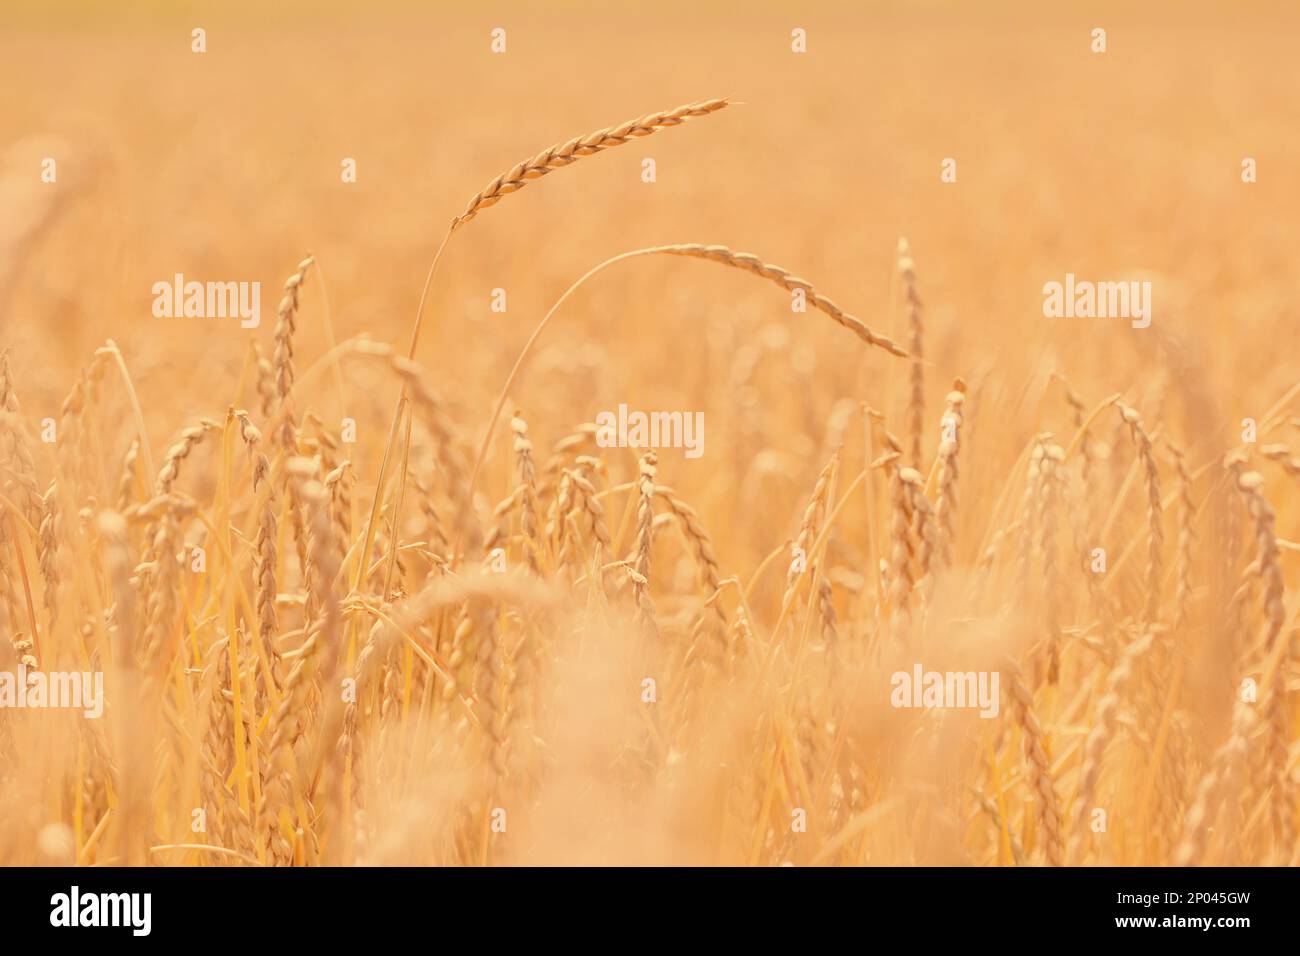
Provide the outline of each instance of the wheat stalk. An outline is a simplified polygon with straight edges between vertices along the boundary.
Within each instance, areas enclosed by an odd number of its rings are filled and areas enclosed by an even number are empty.
[[[284,285],[284,294],[278,306],[274,340],[273,369],[277,411],[281,417],[281,424],[276,437],[285,454],[290,456],[296,454],[296,429],[290,404],[290,393],[293,387],[295,374],[294,363],[294,340],[301,287],[310,268],[314,263],[314,258],[310,255],[298,263],[295,273],[287,279]],[[264,395],[263,402],[267,401],[269,397]]]

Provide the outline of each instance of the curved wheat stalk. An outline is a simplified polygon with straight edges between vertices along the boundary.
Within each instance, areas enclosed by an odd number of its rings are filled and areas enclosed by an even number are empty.
[[[528,339],[515,362],[499,395],[472,470],[468,494],[473,495],[483,461],[508,396],[537,340],[560,308],[583,284],[608,267],[633,258],[651,255],[670,255],[700,259],[743,270],[767,279],[788,290],[801,289],[809,302],[839,325],[849,330],[869,346],[882,349],[898,357],[906,358],[910,355],[902,346],[885,336],[875,332],[859,319],[840,308],[835,302],[816,291],[810,283],[749,253],[738,253],[722,245],[674,244],[633,250],[607,259],[584,274],[565,291],[546,314]]]

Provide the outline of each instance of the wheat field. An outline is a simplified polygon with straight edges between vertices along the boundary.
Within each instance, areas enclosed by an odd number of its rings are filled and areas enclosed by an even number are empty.
[[[1285,5],[932,3],[659,5],[652,11],[588,5],[254,4],[65,4],[8,6],[0,37],[0,436],[0,863],[152,866],[549,865],[879,866],[1294,865],[1299,862],[1296,614],[1300,539],[1300,367],[1293,361],[1300,184],[1292,10]],[[1047,317],[1046,285],[1071,277],[1148,287],[1146,316]],[[187,316],[189,280],[235,290],[260,289],[259,312]],[[102,714],[32,700],[70,675],[102,678]],[[620,424],[636,412],[664,414],[654,439]]]

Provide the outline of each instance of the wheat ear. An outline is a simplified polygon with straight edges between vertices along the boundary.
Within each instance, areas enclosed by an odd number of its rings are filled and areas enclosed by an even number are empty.
[[[713,595],[723,587],[720,569],[711,540],[696,512],[689,504],[680,498],[672,488],[661,484],[656,486],[656,494],[678,521],[683,533],[694,555],[700,582],[706,594]],[[704,608],[693,624],[688,659],[704,658],[716,666],[725,662],[727,618],[718,601],[706,601]]]
[[[1115,735],[1119,708],[1125,693],[1135,677],[1138,663],[1154,644],[1154,635],[1149,633],[1128,644],[1106,679],[1105,692],[1096,705],[1093,726],[1084,743],[1076,812],[1076,839],[1082,837],[1087,827],[1106,749]]]
[[[911,447],[913,467],[921,468],[922,434],[924,419],[924,368],[922,363],[923,347],[923,328],[922,305],[916,286],[915,266],[908,241],[900,237],[898,244],[898,271],[903,283],[908,322],[909,342],[908,348],[911,354],[911,372],[909,410],[912,443]]]
[[[273,370],[278,410],[283,417],[276,439],[286,455],[296,455],[296,428],[289,403],[295,375],[294,362],[294,339],[299,302],[300,289],[310,268],[314,263],[314,258],[310,255],[299,263],[295,272],[284,284],[284,295],[279,303],[274,338]]]
[[[286,477],[306,509],[307,599],[303,615],[308,623],[306,636],[286,679],[278,709],[273,712],[267,731],[269,742],[267,746],[268,778],[257,810],[263,845],[269,858],[280,865],[291,861],[292,849],[280,827],[280,814],[291,807],[296,771],[295,744],[304,734],[308,696],[318,674],[330,674],[338,653],[339,605],[333,584],[338,571],[337,551],[330,539],[332,530],[324,487],[315,479],[316,463],[308,459],[292,458],[286,464]]]
[[[636,547],[632,585],[637,623],[649,639],[658,640],[659,632],[655,619],[654,605],[649,593],[654,520],[653,501],[656,491],[655,484],[657,457],[654,452],[648,452],[640,458],[637,488],[637,524]]]
[[[612,541],[606,521],[603,506],[588,475],[595,472],[599,465],[597,460],[588,456],[579,456],[575,461],[575,470],[565,470],[565,475],[568,479],[572,502],[567,515],[560,518],[564,525],[562,535],[569,533],[576,535],[576,518],[580,514],[586,516],[595,542],[592,565],[599,570],[604,565],[604,558],[612,551]],[[571,538],[561,537],[559,566],[564,566],[564,558],[568,553],[566,544]],[[569,526],[571,522],[575,526],[570,533]]]
[[[1226,798],[1229,787],[1239,777],[1249,751],[1249,739],[1255,724],[1254,707],[1238,698],[1235,703],[1228,738],[1214,754],[1209,767],[1199,781],[1192,804],[1184,819],[1184,833],[1173,858],[1176,866],[1189,866],[1201,863],[1207,848],[1209,832],[1217,817],[1220,806]]]
[[[942,420],[941,437],[938,453],[939,467],[935,508],[935,519],[937,530],[937,548],[940,569],[950,567],[953,560],[953,543],[955,536],[955,514],[957,503],[957,491],[959,455],[961,444],[961,427],[964,421],[965,383],[958,378],[946,398],[946,409]]]
[[[33,525],[39,522],[42,506],[42,498],[36,478],[36,465],[24,431],[25,423],[21,417],[20,406],[10,367],[8,347],[0,348],[0,435],[8,435],[8,455],[14,464],[5,481],[5,488],[12,483],[17,485],[21,493],[20,498],[24,514]]]
[[[529,182],[572,164],[580,159],[624,144],[636,138],[648,136],[662,129],[680,125],[692,118],[703,117],[725,108],[729,104],[727,99],[713,99],[647,115],[619,125],[598,130],[551,147],[520,163],[495,178],[469,201],[464,211],[452,221],[451,230],[455,231],[475,217],[481,211],[497,203],[505,196],[524,188]]]
[[[1147,491],[1149,531],[1148,544],[1148,568],[1145,619],[1148,624],[1153,624],[1157,621],[1162,581],[1163,513],[1159,475],[1150,437],[1143,428],[1140,414],[1134,409],[1116,400],[1116,406],[1133,440],[1143,472]]]
[[[1193,482],[1182,450],[1168,443],[1178,480],[1179,521],[1177,542],[1178,574],[1173,625],[1175,633],[1186,622],[1194,588],[1193,550],[1196,537],[1194,526],[1196,507],[1193,497]]]
[[[837,450],[820,472],[814,486],[812,494],[803,514],[798,534],[793,545],[798,554],[798,560],[792,560],[787,570],[785,589],[781,605],[783,614],[794,605],[801,579],[806,575],[811,576],[814,555],[810,553],[817,538],[829,501],[832,485],[839,466],[840,454]],[[787,616],[788,628],[793,629],[792,617]]]
[[[541,573],[538,559],[539,539],[536,470],[533,454],[533,447],[528,435],[527,423],[517,411],[511,420],[518,487],[521,491],[520,507],[520,524],[528,566],[536,573]]]
[[[255,545],[256,610],[258,618],[258,638],[273,660],[280,659],[274,642],[277,631],[276,599],[277,589],[277,532],[276,499],[274,488],[269,480],[270,466],[267,457],[261,448],[262,434],[253,424],[247,412],[233,409],[231,413],[238,423],[241,436],[252,462],[252,488],[255,495],[261,495],[258,505],[258,522]]]
[[[736,252],[722,245],[676,244],[649,249],[645,253],[657,253],[702,259],[750,272],[768,280],[787,290],[803,290],[809,303],[870,346],[883,349],[898,357],[909,357],[909,352],[891,339],[872,330],[856,317],[846,312],[833,301],[819,293],[808,281],[793,275],[781,267],[768,263],[749,253]]]
[[[914,545],[912,538],[912,495],[899,464],[901,453],[893,449],[872,465],[888,467],[891,516],[890,534],[891,554],[888,566],[882,560],[882,566],[888,570],[891,612],[891,630],[895,640],[903,644],[910,639],[911,627],[910,603],[915,581],[913,566]]]
[[[937,535],[932,505],[924,492],[924,482],[918,470],[909,467],[901,469],[901,477],[907,490],[917,544],[915,580],[924,597],[928,593],[932,583],[933,560],[937,547]]]
[[[1239,475],[1238,487],[1246,502],[1248,512],[1253,522],[1260,578],[1263,583],[1263,605],[1266,629],[1263,646],[1266,654],[1272,653],[1281,637],[1286,619],[1284,581],[1275,529],[1275,512],[1262,492],[1263,478],[1257,471]],[[1294,811],[1292,795],[1294,790],[1289,771],[1290,716],[1286,696],[1290,657],[1284,644],[1274,670],[1267,711],[1267,747],[1274,791],[1272,798],[1273,822],[1279,847],[1290,848],[1294,842]]]
[[[1040,824],[1044,834],[1046,859],[1050,866],[1061,866],[1063,861],[1063,835],[1060,811],[1048,754],[1046,736],[1035,713],[1032,695],[1017,664],[1009,658],[1003,662],[1010,679],[1010,698],[1022,735],[1028,782],[1038,798]]]
[[[1040,464],[1038,497],[1039,511],[1040,548],[1042,556],[1045,606],[1049,644],[1048,681],[1054,685],[1059,679],[1062,644],[1060,602],[1060,576],[1057,561],[1056,516],[1057,508],[1064,496],[1065,474],[1063,469],[1064,451],[1059,445],[1045,440],[1041,446],[1043,454]]]

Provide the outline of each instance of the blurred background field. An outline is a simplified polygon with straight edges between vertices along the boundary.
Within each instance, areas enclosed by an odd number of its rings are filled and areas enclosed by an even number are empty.
[[[166,403],[181,419],[205,404],[165,370],[180,365],[194,384],[237,370],[249,333],[222,323],[152,319],[150,285],[179,271],[195,279],[260,279],[270,292],[309,249],[323,266],[336,333],[405,341],[425,269],[446,223],[492,175],[548,144],[678,103],[729,95],[744,103],[706,125],[638,143],[554,177],[479,221],[450,247],[432,301],[433,324],[420,356],[472,403],[495,390],[530,328],[568,283],[608,254],[666,242],[723,243],[789,267],[874,326],[889,328],[894,241],[910,237],[926,298],[936,398],[952,377],[994,364],[1011,389],[1046,362],[1095,380],[1101,394],[1153,375],[1151,344],[1160,334],[1179,338],[1199,360],[1209,392],[1232,394],[1244,415],[1257,385],[1269,385],[1297,309],[1293,230],[1300,219],[1300,129],[1292,120],[1300,79],[1293,67],[1294,11],[1285,4],[940,4],[936,3],[579,5],[488,4],[468,11],[453,4],[7,4],[0,13],[0,146],[35,180],[30,139],[54,140],[61,183],[41,190],[59,209],[9,256],[1,321],[22,367],[46,372],[24,388],[53,403],[92,348],[113,336],[136,368],[143,399]],[[657,391],[697,388],[735,335],[789,322],[783,294],[691,263],[649,260],[605,276],[572,304],[545,342],[595,379],[597,398],[676,408],[683,400]],[[1041,284],[1068,271],[1099,278],[1141,272],[1155,277],[1156,330],[1131,333],[1114,323],[1042,320]],[[821,375],[853,376],[858,359],[824,321],[789,331]],[[515,398],[547,417],[568,376],[561,369],[532,379]],[[320,318],[309,310],[301,342],[310,361]],[[1107,27],[1109,52],[1090,53],[1088,30]],[[489,53],[491,27],[508,29],[508,53]],[[1258,159],[1259,183],[1241,184],[1241,157]],[[208,53],[189,52],[190,27],[208,30]],[[489,312],[491,288],[508,289],[509,313]],[[808,53],[790,53],[792,27],[808,30]],[[958,159],[958,183],[940,183],[939,162]],[[340,160],[357,159],[358,183],[340,183]],[[658,182],[639,182],[642,157],[657,159]],[[703,403],[712,420],[726,394],[717,389]],[[832,397],[785,391],[794,404]]]

